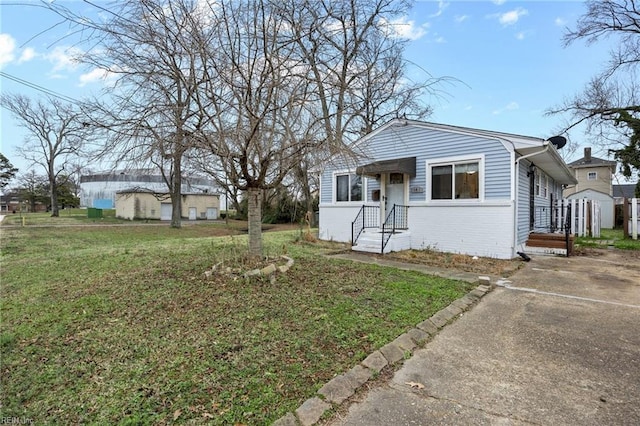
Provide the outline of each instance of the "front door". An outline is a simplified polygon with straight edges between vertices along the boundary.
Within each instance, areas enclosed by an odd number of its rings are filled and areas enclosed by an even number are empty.
[[[385,195],[384,216],[383,221],[389,213],[393,209],[394,205],[406,205],[405,200],[404,175],[401,173],[390,173],[386,175]],[[400,218],[399,215],[396,219],[396,228],[400,225]]]

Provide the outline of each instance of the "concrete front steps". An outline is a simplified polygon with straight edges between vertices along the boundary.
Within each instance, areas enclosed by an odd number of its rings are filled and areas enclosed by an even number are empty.
[[[357,240],[356,245],[352,246],[352,250],[362,252],[381,253],[382,243],[382,229],[365,229]],[[397,230],[396,233],[392,234],[384,250],[384,253],[394,252],[408,250],[411,248],[411,236],[409,231],[405,230]]]

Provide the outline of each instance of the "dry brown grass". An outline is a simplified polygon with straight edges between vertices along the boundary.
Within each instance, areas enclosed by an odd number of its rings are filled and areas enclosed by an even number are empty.
[[[410,263],[426,265],[441,268],[458,270],[462,271],[494,276],[507,277],[511,275],[524,264],[520,259],[508,260],[480,257],[475,259],[471,256],[462,254],[445,253],[432,250],[409,250],[407,251],[384,254],[385,258]]]

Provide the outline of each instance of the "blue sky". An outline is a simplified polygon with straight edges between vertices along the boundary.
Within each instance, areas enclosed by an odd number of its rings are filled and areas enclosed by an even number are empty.
[[[409,68],[409,78],[418,81],[431,77],[447,76],[457,82],[440,86],[441,95],[430,99],[435,113],[427,120],[441,123],[515,133],[546,138],[562,127],[563,119],[557,116],[545,116],[544,111],[578,92],[601,68],[607,59],[610,46],[604,43],[588,46],[583,42],[577,42],[564,49],[561,39],[566,27],[572,27],[586,9],[582,1],[524,1],[494,0],[452,1],[417,1],[408,15],[393,23],[398,32],[411,40],[404,56],[413,64]],[[30,2],[15,0],[0,0],[0,71],[76,99],[92,93],[98,93],[104,84],[100,73],[79,66],[69,60],[69,49],[73,49],[73,37],[64,38],[69,28],[64,24],[53,27],[60,19]],[[26,164],[14,154],[14,147],[23,141],[25,132],[6,110],[2,109],[0,151],[24,172]],[[1,92],[18,92],[35,97],[39,92],[0,76]],[[90,8],[81,1],[59,1],[71,8]],[[574,132],[571,139],[577,142],[583,140],[579,132]],[[607,154],[594,147],[594,155],[605,158]],[[581,148],[568,161],[582,156]]]

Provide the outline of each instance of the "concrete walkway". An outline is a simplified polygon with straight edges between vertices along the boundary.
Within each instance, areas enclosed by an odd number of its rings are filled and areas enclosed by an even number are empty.
[[[358,393],[326,424],[337,425],[413,425],[448,424],[571,425],[640,425],[640,253],[605,251],[597,257],[535,257],[527,266],[486,296],[472,309],[440,331],[425,347],[414,352],[390,381],[367,392]]]

